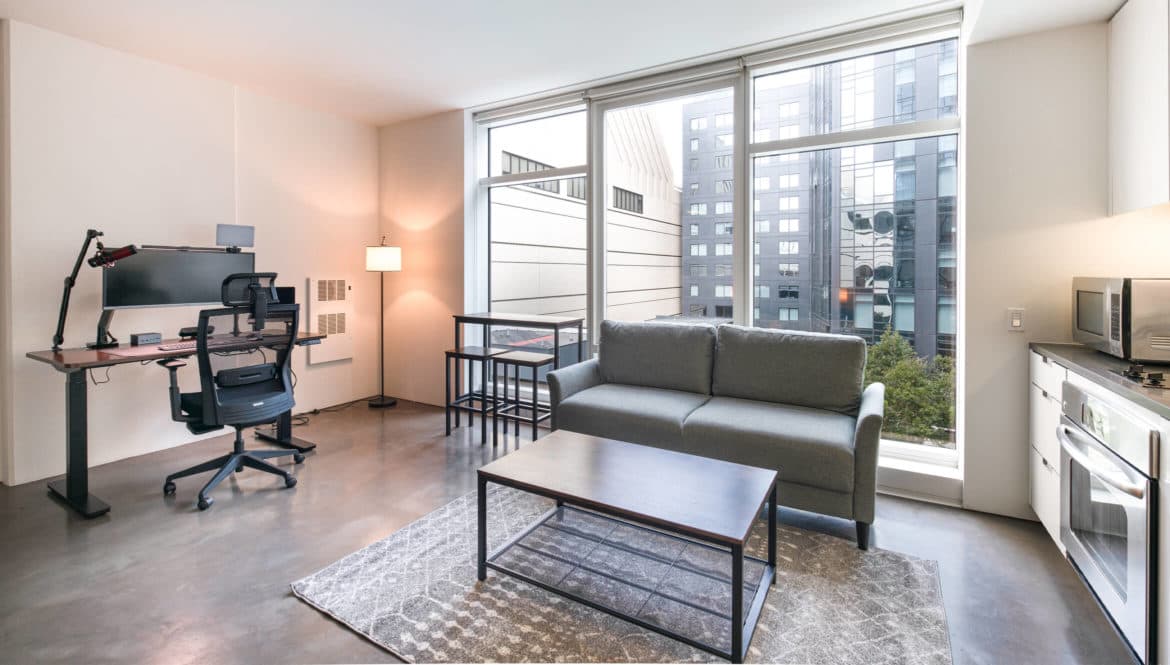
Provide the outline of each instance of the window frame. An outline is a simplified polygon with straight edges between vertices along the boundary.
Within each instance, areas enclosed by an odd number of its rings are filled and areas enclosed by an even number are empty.
[[[753,322],[754,271],[757,258],[750,250],[755,239],[753,212],[745,203],[753,199],[754,159],[769,156],[782,162],[801,152],[956,134],[959,156],[955,186],[960,200],[953,213],[957,281],[955,305],[957,387],[964,384],[963,330],[965,309],[964,176],[965,140],[962,119],[965,109],[966,56],[960,42],[954,53],[954,77],[958,84],[958,104],[952,117],[759,142],[752,140],[757,123],[752,83],[759,76],[960,37],[961,12],[953,10],[915,15],[893,23],[870,22],[846,32],[778,43],[768,50],[743,50],[734,57],[716,58],[672,70],[660,68],[647,74],[613,77],[598,84],[468,109],[468,157],[464,166],[468,176],[464,290],[467,312],[490,308],[490,232],[487,193],[494,187],[584,177],[586,194],[587,330],[593,351],[605,304],[605,242],[604,209],[609,188],[604,177],[604,120],[605,110],[731,87],[734,95],[730,155],[734,166],[733,189],[732,321],[747,326]],[[488,131],[495,127],[583,110],[586,114],[586,162],[534,173],[482,176],[488,155]],[[964,411],[961,390],[957,402],[956,460],[963,449]],[[795,116],[785,115],[783,119],[798,120],[806,111],[801,104]],[[688,140],[693,132],[686,123],[681,128]],[[688,213],[683,209],[681,221],[686,229]],[[705,117],[708,132],[715,122]],[[684,153],[684,175],[689,164]],[[684,244],[692,237],[682,233]]]

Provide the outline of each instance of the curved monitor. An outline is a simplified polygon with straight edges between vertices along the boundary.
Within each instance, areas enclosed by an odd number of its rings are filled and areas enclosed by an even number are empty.
[[[226,277],[234,273],[252,273],[255,268],[255,255],[251,253],[231,253],[223,251],[162,249],[140,249],[136,254],[120,261],[113,267],[103,269],[102,306],[106,309],[196,305],[220,305],[222,284]]]

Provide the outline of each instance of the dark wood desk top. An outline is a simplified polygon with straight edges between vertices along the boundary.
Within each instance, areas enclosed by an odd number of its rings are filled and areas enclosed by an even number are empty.
[[[503,354],[508,352],[508,349],[497,347],[489,347],[485,349],[483,346],[462,346],[460,347],[446,350],[445,354],[455,357],[467,359],[479,359]]]
[[[478,473],[490,481],[529,490],[588,508],[731,545],[744,543],[778,474],[774,471],[560,430],[480,468]]]
[[[475,324],[502,325],[544,327],[552,327],[557,328],[561,327],[574,326],[584,321],[583,317],[556,316],[512,313],[488,312],[457,314],[453,316],[458,323]]]
[[[184,340],[168,339],[160,343],[135,346],[127,344],[105,349],[72,348],[58,351],[46,350],[26,353],[26,357],[52,365],[56,369],[63,372],[103,367],[134,362],[142,362],[195,355],[195,349],[161,350],[160,345],[173,344]],[[262,340],[252,340],[241,337],[240,344],[227,344],[215,347],[215,351],[236,351],[268,345]],[[302,332],[297,335],[296,344],[302,344],[326,338],[324,333],[308,333]]]

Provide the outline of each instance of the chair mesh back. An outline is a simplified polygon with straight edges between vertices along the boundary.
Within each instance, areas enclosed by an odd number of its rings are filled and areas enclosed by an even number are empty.
[[[264,329],[255,332],[249,318],[252,312],[250,307],[227,307],[200,312],[196,346],[200,375],[204,420],[205,425],[257,424],[271,421],[279,414],[292,408],[291,354],[299,321],[299,305],[274,304],[269,306],[269,314]]]

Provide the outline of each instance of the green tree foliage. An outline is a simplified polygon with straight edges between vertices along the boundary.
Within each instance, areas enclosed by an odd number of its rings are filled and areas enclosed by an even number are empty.
[[[865,384],[880,382],[886,385],[884,432],[939,441],[951,441],[955,414],[954,362],[950,357],[938,356],[931,360],[920,358],[908,341],[892,329],[887,329],[878,342],[869,349],[865,378]]]

